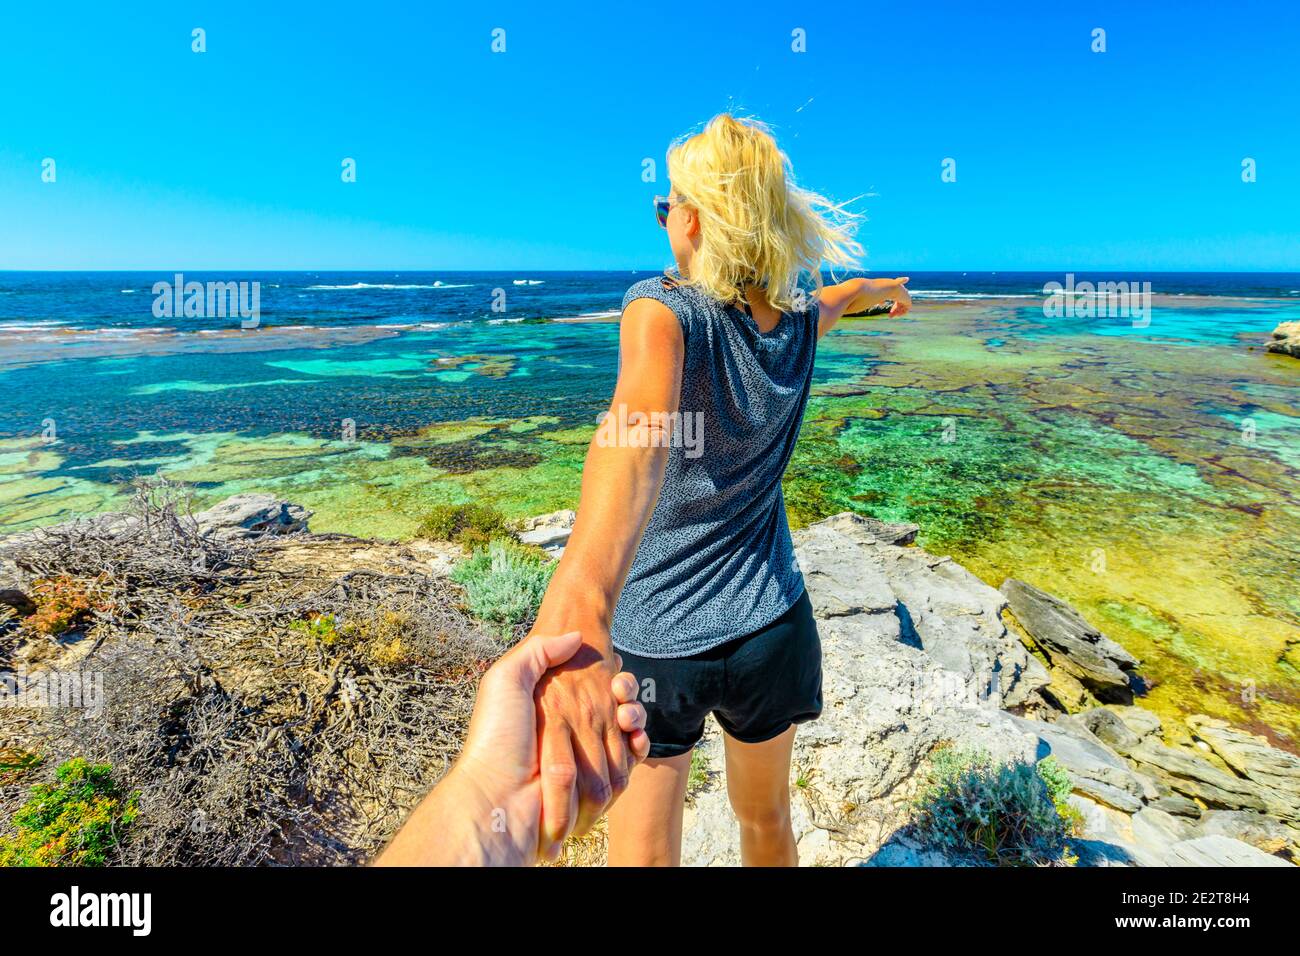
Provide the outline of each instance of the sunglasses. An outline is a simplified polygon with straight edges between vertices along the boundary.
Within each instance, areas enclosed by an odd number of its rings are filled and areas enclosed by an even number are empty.
[[[654,196],[654,205],[657,223],[661,228],[666,228],[670,210],[673,204],[670,197],[660,196]]]

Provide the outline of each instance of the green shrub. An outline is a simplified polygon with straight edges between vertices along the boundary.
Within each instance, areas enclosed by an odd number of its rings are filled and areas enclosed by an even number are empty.
[[[978,854],[985,862],[996,865],[1067,864],[1073,862],[1065,839],[1072,833],[1077,816],[1065,799],[1071,790],[1068,775],[1053,759],[1046,767],[1024,762],[998,763],[985,752],[942,747],[933,754],[928,785],[916,801],[916,830],[925,841],[943,850]]]
[[[137,815],[136,794],[125,795],[113,783],[109,764],[92,765],[82,758],[76,758],[57,767],[55,784],[39,784],[33,787],[29,799],[15,814],[12,822],[17,834],[12,837],[0,837],[0,866],[102,866],[108,853]]]
[[[1072,833],[1078,833],[1083,823],[1083,815],[1076,807],[1067,801],[1073,789],[1073,783],[1067,770],[1061,766],[1054,756],[1049,755],[1038,762],[1037,769],[1048,789],[1049,794],[1058,813],[1066,822],[1068,830]]]
[[[450,577],[466,591],[466,603],[471,614],[482,621],[500,625],[503,631],[508,631],[517,625],[531,621],[535,616],[555,566],[554,562],[538,549],[524,547],[505,540],[497,540],[482,548],[476,549],[469,558],[456,565]]]
[[[340,635],[334,614],[316,614],[307,619],[291,621],[288,628],[295,633],[315,640],[326,646],[331,646],[336,643]]]
[[[687,791],[689,796],[704,789],[709,785],[711,774],[708,761],[701,747],[697,746],[692,750],[688,773]]]
[[[492,540],[498,538],[513,538],[513,533],[504,516],[496,509],[485,505],[471,503],[465,504],[435,506],[417,526],[416,535],[423,538],[457,542],[468,548],[484,547]]]

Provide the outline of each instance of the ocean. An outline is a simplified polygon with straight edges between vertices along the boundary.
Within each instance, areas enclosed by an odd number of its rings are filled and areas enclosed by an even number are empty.
[[[548,318],[606,313],[618,309],[627,286],[653,272],[545,272],[523,273],[456,272],[225,272],[183,272],[186,281],[239,281],[260,283],[262,321],[268,325],[334,326],[356,324],[417,324]],[[175,283],[173,272],[0,272],[0,333],[68,329],[109,333],[154,328],[199,331],[218,327],[210,319],[161,318],[153,314],[155,282]],[[1076,282],[1150,282],[1154,294],[1300,300],[1300,273],[1209,273],[1075,272]],[[1040,298],[1047,282],[1064,282],[1065,272],[910,272],[913,295],[922,300],[973,300],[1021,296]],[[506,292],[506,312],[492,311],[494,289]],[[896,275],[877,271],[873,275]]]

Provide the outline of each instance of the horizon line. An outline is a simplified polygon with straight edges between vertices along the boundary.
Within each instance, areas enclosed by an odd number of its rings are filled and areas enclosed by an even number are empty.
[[[94,268],[60,268],[0,269],[0,275],[32,273],[106,273],[247,272],[280,273],[375,273],[394,272],[402,274],[423,273],[498,274],[521,272],[558,274],[579,272],[612,274],[635,273],[662,273],[664,268],[549,268],[503,267],[494,269],[437,267],[404,268],[400,267],[343,268],[325,267],[302,268],[207,266],[165,267]],[[983,273],[1060,274],[1128,271],[1151,274],[1300,275],[1300,265],[1289,269],[1203,269],[1149,268],[1129,266],[1074,266],[1066,268],[930,268],[906,270],[877,268],[840,270],[823,270],[823,274],[855,275],[862,272],[893,275],[939,273]]]

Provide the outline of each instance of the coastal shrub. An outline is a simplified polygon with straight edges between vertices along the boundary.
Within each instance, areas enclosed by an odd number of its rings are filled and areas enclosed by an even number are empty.
[[[1073,784],[1068,771],[1051,755],[1037,762],[1037,770],[1047,786],[1049,794],[1058,813],[1066,822],[1068,830],[1072,833],[1079,832],[1083,824],[1083,816],[1079,809],[1067,801],[1073,789]]]
[[[696,793],[707,788],[712,776],[708,761],[701,747],[696,746],[692,751],[688,772],[687,790],[688,796],[692,796]]]
[[[82,624],[98,609],[102,608],[103,604],[96,595],[96,585],[82,582],[69,575],[64,574],[36,580],[31,587],[31,597],[37,608],[35,612],[25,618],[25,623],[38,632],[56,637]]]
[[[19,748],[7,747],[0,747],[0,787],[20,780],[27,773],[41,766],[43,759],[39,754]]]
[[[324,649],[349,652],[369,667],[395,668],[434,663],[438,655],[427,646],[428,641],[413,640],[418,625],[407,612],[380,607],[359,608],[356,615],[349,614],[342,618],[330,613],[312,615],[308,618],[292,621],[289,626],[290,631],[317,642]]]
[[[301,540],[290,553],[280,553],[275,538],[229,539],[202,534],[172,500],[141,496],[132,521],[77,522],[50,529],[22,554],[23,568],[40,579],[64,575],[96,584],[97,596],[112,603],[95,617],[94,671],[104,681],[95,720],[81,707],[48,707],[6,724],[0,711],[0,826],[6,862],[25,862],[50,842],[14,821],[36,782],[54,783],[55,768],[80,756],[111,767],[118,806],[101,806],[117,840],[104,855],[108,866],[360,865],[379,850],[461,749],[479,680],[504,643],[463,611],[464,590],[439,573],[396,559],[380,573],[340,560],[353,546],[329,538]],[[91,829],[64,840],[66,847],[94,849]],[[395,557],[404,549],[376,543]],[[0,634],[0,660],[10,649]],[[76,823],[79,815],[72,809],[62,819]]]
[[[418,537],[455,542],[471,549],[484,546],[496,538],[513,538],[513,533],[505,517],[496,508],[476,503],[436,506],[426,515],[417,528],[416,533]]]
[[[89,764],[84,758],[74,758],[57,767],[55,784],[39,784],[33,787],[29,799],[15,814],[12,823],[17,835],[0,838],[0,866],[101,866],[137,813],[136,794],[122,794],[111,778],[112,767],[107,764]]]
[[[933,753],[929,780],[916,802],[916,830],[925,841],[943,850],[975,855],[991,865],[1060,865],[1072,862],[1066,840],[1074,828],[1074,817],[1061,809],[1071,809],[1065,800],[1070,788],[1068,775],[1053,761],[1045,767],[1027,762],[997,762],[984,752],[944,746]]]
[[[495,540],[486,546],[476,549],[469,558],[456,565],[450,577],[465,589],[467,608],[472,615],[482,621],[498,625],[505,632],[534,619],[556,564],[539,550],[503,540]]]
[[[338,640],[340,635],[334,615],[330,614],[314,614],[305,620],[296,620],[290,623],[289,627],[291,631],[314,640],[327,647],[331,646]]]

